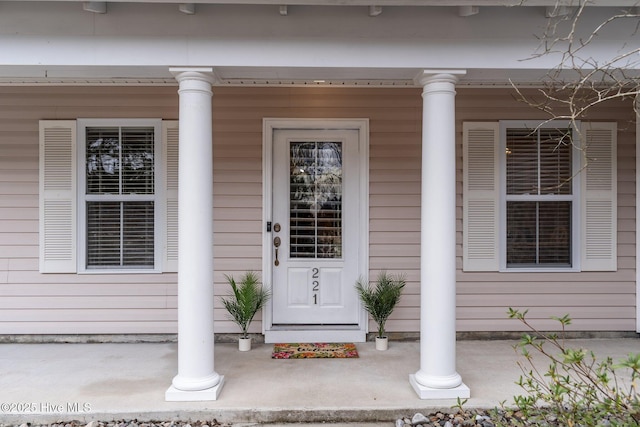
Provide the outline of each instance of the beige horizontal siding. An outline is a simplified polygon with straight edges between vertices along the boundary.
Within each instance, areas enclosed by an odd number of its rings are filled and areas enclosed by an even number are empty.
[[[422,101],[419,89],[397,89],[315,88],[213,88],[215,290],[217,295],[228,292],[224,274],[237,275],[262,268],[262,120],[266,117],[368,118],[370,122],[370,265],[372,277],[380,270],[406,273],[407,286],[399,306],[386,326],[389,331],[414,332],[419,329],[421,138]],[[178,98],[175,87],[14,87],[0,87],[0,334],[136,333],[164,333],[176,331],[176,274],[77,274],[39,274],[38,268],[38,120],[86,117],[142,117],[177,119]],[[618,271],[613,273],[544,273],[534,274],[458,273],[458,328],[462,331],[522,330],[519,323],[506,317],[507,306],[530,308],[531,317],[543,328],[557,328],[548,316],[570,313],[575,319],[572,327],[579,330],[634,330],[635,322],[635,136],[628,122],[633,118],[630,105],[621,103],[593,115],[594,120],[619,120]],[[507,119],[534,119],[542,116],[514,99],[509,89],[457,89],[457,141],[460,149],[462,122]],[[216,298],[215,332],[237,332]],[[458,207],[458,263],[461,267],[462,208]],[[458,149],[458,203],[461,207],[461,153]],[[259,317],[252,325],[253,333],[262,330]]]
[[[120,307],[116,309],[102,308],[104,309],[91,309],[75,307],[71,309],[61,309],[41,308],[27,309],[23,308],[15,310],[3,310],[0,314],[0,322],[28,322],[35,317],[40,321],[49,322],[66,321],[89,322],[103,322],[120,321],[124,319],[132,321],[145,321],[149,322],[156,321],[162,321],[167,322],[176,319],[176,309],[140,307],[138,306],[132,308],[126,307]]]
[[[62,321],[58,320],[54,322],[33,321],[25,322],[11,322],[11,331],[4,334],[63,334],[67,335],[84,334],[138,334],[142,333],[149,334],[160,334],[173,333],[177,330],[175,318],[169,321],[154,320],[152,321],[135,321],[130,319],[122,320],[112,320],[100,322],[93,319],[87,320],[81,320],[76,318],[72,321]]]
[[[456,325],[458,331],[485,331],[489,332],[512,331],[527,331],[528,329],[518,321],[510,319],[498,322],[494,319],[475,319],[465,320],[458,318]],[[575,319],[569,327],[567,327],[567,331],[634,331],[633,327],[624,329],[620,327],[621,319]],[[560,330],[559,323],[548,316],[542,316],[536,319],[532,316],[528,316],[529,320],[538,330],[545,331],[556,331]]]
[[[110,286],[87,286],[92,284],[85,281],[79,281],[76,283],[69,283],[69,280],[61,280],[58,282],[50,281],[38,284],[31,284],[29,287],[34,295],[24,295],[24,284],[3,284],[3,297],[25,297],[29,298],[36,297],[74,297],[82,295],[88,297],[116,297],[120,296],[128,298],[132,298],[140,295],[151,296],[159,296],[169,298],[175,296],[175,291],[173,283],[167,283],[163,284],[155,282],[148,283],[134,282],[133,281],[117,283],[114,281],[106,281],[102,281]],[[46,275],[56,277],[63,275]],[[97,277],[93,275],[85,275],[88,277]],[[128,276],[130,280],[136,277]]]
[[[421,171],[421,133],[422,101],[419,90],[408,90],[405,94],[404,102],[412,106],[411,112],[405,110],[406,116],[399,123],[392,117],[381,117],[371,123],[370,144],[370,267],[372,280],[381,269],[406,275],[407,285],[398,307],[385,326],[390,332],[419,331],[420,227]],[[370,330],[375,330],[376,324],[370,320]]]

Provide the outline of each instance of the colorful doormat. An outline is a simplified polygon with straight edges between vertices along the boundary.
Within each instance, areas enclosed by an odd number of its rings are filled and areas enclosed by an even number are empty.
[[[351,343],[281,343],[274,345],[274,349],[272,355],[272,359],[287,359],[310,358],[359,358],[355,344]]]

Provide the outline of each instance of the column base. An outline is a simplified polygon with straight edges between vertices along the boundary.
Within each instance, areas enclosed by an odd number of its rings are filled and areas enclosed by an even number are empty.
[[[224,376],[220,376],[220,382],[215,386],[204,390],[192,391],[185,391],[177,389],[173,385],[169,387],[165,393],[165,401],[179,401],[183,402],[190,401],[212,401],[217,400],[224,383]]]
[[[416,381],[414,373],[409,376],[409,382],[420,399],[441,399],[470,398],[470,389],[463,383],[456,387],[452,388],[440,389],[423,386]]]

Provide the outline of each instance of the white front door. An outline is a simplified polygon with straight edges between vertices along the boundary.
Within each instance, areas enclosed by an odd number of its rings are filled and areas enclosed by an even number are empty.
[[[272,293],[273,309],[272,320],[274,325],[357,325],[360,319],[359,304],[354,285],[360,274],[359,267],[359,177],[358,130],[313,130],[274,130],[273,142],[273,223],[271,236],[273,240]]]
[[[368,318],[360,303],[354,286],[359,277],[366,277],[368,266],[368,119],[264,119],[264,218],[266,225],[264,234],[263,265],[265,277],[271,287],[272,300],[264,312],[265,342],[316,342],[365,341]]]

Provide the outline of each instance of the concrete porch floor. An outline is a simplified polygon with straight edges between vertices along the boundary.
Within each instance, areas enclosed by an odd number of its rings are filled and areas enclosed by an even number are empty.
[[[420,400],[410,386],[408,376],[419,369],[419,344],[415,342],[391,342],[387,352],[376,351],[372,342],[356,344],[361,357],[354,359],[313,359],[271,360],[272,344],[255,344],[251,352],[239,352],[236,344],[217,343],[215,349],[215,368],[218,373],[225,376],[225,384],[217,401],[201,402],[165,402],[164,394],[177,370],[177,343],[108,344],[0,344],[0,424],[49,423],[64,420],[80,421],[126,419],[151,420],[216,420],[226,423],[353,423],[376,422],[391,426],[398,417],[452,408],[456,400]],[[493,408],[503,401],[512,402],[512,396],[522,392],[515,383],[521,373],[516,364],[518,357],[511,347],[516,341],[457,341],[457,369],[472,394],[465,406],[469,408]],[[640,351],[640,338],[618,339],[577,339],[570,342],[571,347],[587,347],[602,356],[611,356],[616,360]],[[439,351],[435,342],[431,351]]]

